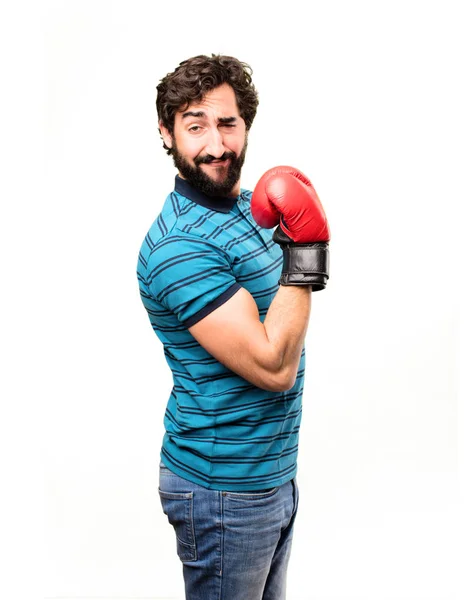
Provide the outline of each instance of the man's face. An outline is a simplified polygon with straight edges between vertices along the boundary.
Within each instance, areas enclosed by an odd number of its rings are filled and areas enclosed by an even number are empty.
[[[244,163],[247,144],[247,133],[245,123],[239,114],[234,91],[230,85],[224,84],[208,93],[201,102],[192,104],[185,110],[178,111],[175,117],[174,136],[160,123],[161,133],[166,144],[171,150],[175,165],[181,177],[208,196],[235,196],[239,195],[241,169]]]

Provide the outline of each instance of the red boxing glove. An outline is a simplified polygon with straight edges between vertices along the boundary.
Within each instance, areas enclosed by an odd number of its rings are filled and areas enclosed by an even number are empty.
[[[308,178],[296,168],[281,166],[269,170],[260,178],[253,192],[251,203],[251,211],[255,220],[261,227],[270,228],[278,226],[273,234],[273,240],[283,248],[283,266],[281,278],[278,282],[282,285],[311,285],[313,291],[324,289],[329,275],[329,258],[328,243],[330,239],[330,231],[324,211],[316,192]]]
[[[255,220],[261,227],[272,228],[279,224],[282,230],[294,243],[326,242],[330,241],[330,232],[328,224],[323,208],[316,192],[309,179],[297,169],[287,166],[281,166],[270,169],[260,178],[253,192],[251,204],[251,211]]]

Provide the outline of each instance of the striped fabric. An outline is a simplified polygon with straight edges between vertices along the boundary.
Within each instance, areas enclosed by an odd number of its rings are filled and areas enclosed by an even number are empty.
[[[301,419],[305,358],[303,349],[295,386],[287,392],[270,392],[254,386],[214,359],[189,333],[188,328],[219,307],[242,287],[249,291],[257,304],[262,322],[277,291],[282,264],[282,250],[272,240],[272,231],[259,228],[250,212],[251,192],[243,189],[237,198],[210,199],[176,175],[175,189],[167,198],[161,212],[152,225],[141,247],[137,270],[141,297],[153,328],[163,345],[165,357],[173,375],[173,387],[170,393],[164,418],[165,433],[161,451],[161,461],[172,471],[184,478],[210,489],[236,491],[265,489],[281,485],[293,478],[297,471],[298,436]]]

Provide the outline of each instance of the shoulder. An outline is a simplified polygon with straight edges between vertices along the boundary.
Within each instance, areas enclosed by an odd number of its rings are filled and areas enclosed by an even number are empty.
[[[193,233],[186,233],[175,227],[172,232],[165,236],[154,246],[149,255],[146,267],[146,282],[151,293],[158,301],[163,303],[171,310],[179,310],[180,319],[185,321],[195,312],[199,311],[231,286],[236,284],[227,255],[218,245]]]
[[[209,259],[213,258],[217,260],[222,258],[226,258],[226,253],[220,245],[198,234],[184,231],[177,224],[169,233],[159,239],[150,250],[148,260],[148,264],[154,265],[158,264],[176,266],[180,263],[185,264],[189,262],[204,258]]]
[[[142,255],[148,257],[151,253],[156,251],[157,247],[161,245],[164,240],[172,237],[176,230],[180,229],[186,221],[186,216],[192,207],[192,202],[174,191],[167,196],[160,212],[149,228],[142,244],[141,251]]]

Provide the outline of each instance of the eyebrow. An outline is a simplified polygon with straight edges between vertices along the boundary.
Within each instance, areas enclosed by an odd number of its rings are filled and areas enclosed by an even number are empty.
[[[184,112],[181,118],[183,120],[188,117],[201,118],[207,119],[205,112],[201,111],[187,111],[185,112]],[[227,124],[235,122],[238,119],[234,116],[230,116],[232,117],[219,117],[218,120],[220,123]]]

